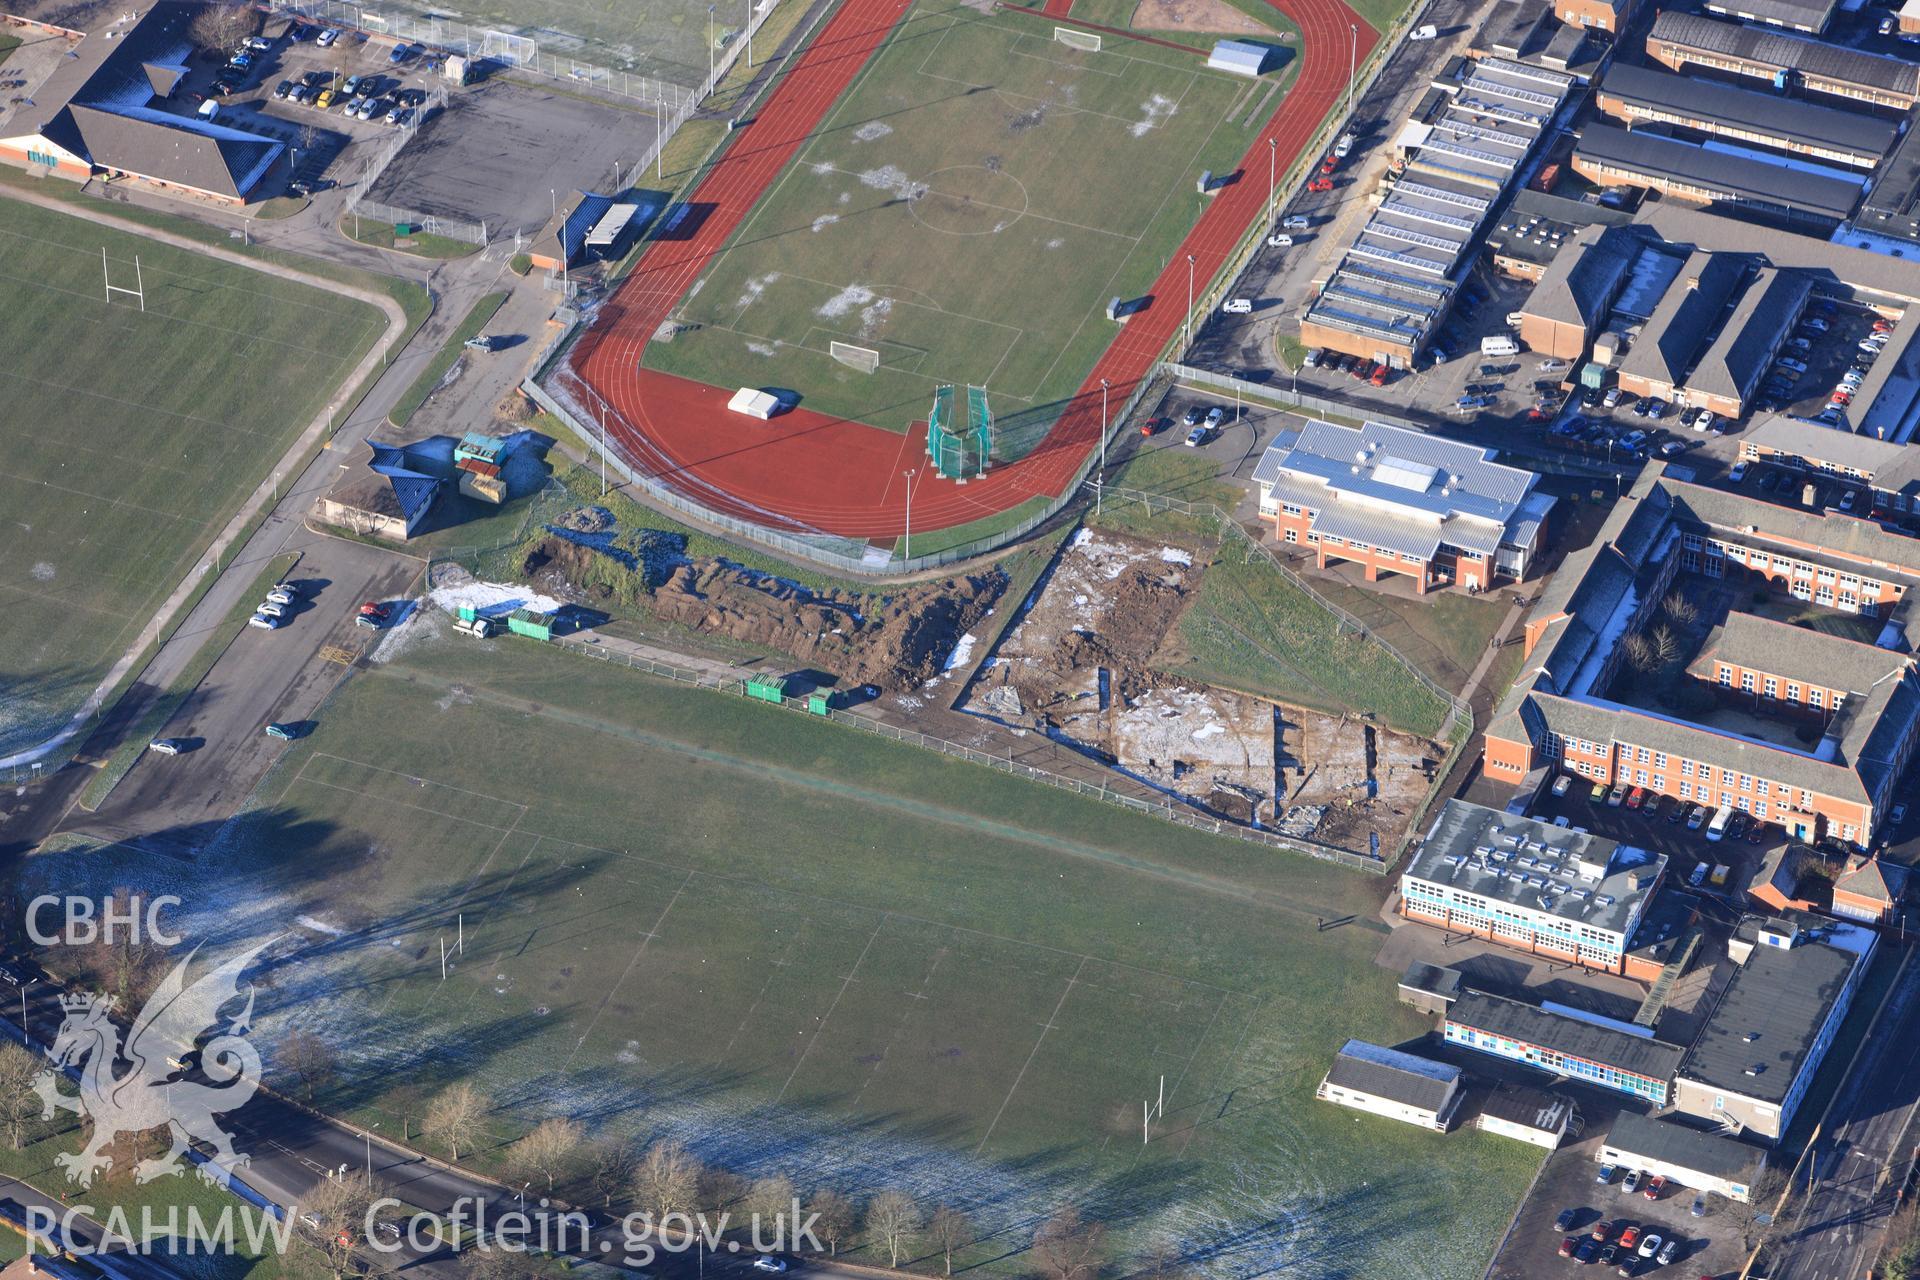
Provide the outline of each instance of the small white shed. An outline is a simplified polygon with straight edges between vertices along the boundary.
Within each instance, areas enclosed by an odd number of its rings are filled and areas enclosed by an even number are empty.
[[[735,392],[728,404],[730,410],[763,420],[769,420],[780,408],[780,400],[770,393],[750,387],[743,387]]]
[[[1208,68],[1250,77],[1258,77],[1264,73],[1272,50],[1267,46],[1245,41],[1223,40],[1216,43],[1208,59]]]

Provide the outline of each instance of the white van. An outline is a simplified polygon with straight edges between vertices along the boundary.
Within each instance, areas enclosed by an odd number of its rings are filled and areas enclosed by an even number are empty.
[[[1412,29],[1407,38],[1411,41],[1419,42],[1424,41],[1430,41],[1436,39],[1438,34],[1437,26],[1432,24],[1425,24]]]
[[[1251,314],[1253,310],[1252,300],[1247,298],[1232,298],[1223,303],[1221,310],[1228,314]]]
[[[1707,828],[1706,836],[1709,841],[1717,841],[1722,840],[1733,812],[1732,806],[1722,805],[1716,812]]]
[[[219,103],[209,98],[201,104],[196,113],[198,117],[204,121],[212,123],[217,120],[219,112]]]
[[[1481,339],[1480,350],[1484,356],[1499,357],[1508,357],[1518,354],[1520,350],[1519,344],[1510,336],[1492,336]]]

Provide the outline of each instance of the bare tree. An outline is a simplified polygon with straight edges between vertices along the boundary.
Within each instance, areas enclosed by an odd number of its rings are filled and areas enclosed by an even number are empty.
[[[1050,1280],[1092,1280],[1099,1272],[1105,1241],[1105,1228],[1098,1223],[1084,1220],[1076,1208],[1068,1206],[1055,1213],[1036,1233],[1033,1248],[1044,1275]]]
[[[589,1143],[581,1157],[582,1174],[586,1187],[603,1208],[611,1208],[615,1198],[631,1187],[637,1167],[634,1150],[628,1142],[614,1137],[605,1137]]]
[[[1736,1228],[1744,1246],[1750,1250],[1759,1248],[1771,1234],[1774,1223],[1787,1206],[1783,1196],[1790,1191],[1788,1171],[1769,1166],[1761,1169],[1749,1185],[1749,1198],[1747,1202],[1734,1204]]]
[[[298,1079],[304,1101],[311,1102],[316,1087],[332,1076],[336,1060],[331,1049],[316,1035],[303,1029],[295,1029],[281,1043],[277,1056],[279,1067]]]
[[[1681,654],[1681,646],[1678,638],[1670,626],[1662,624],[1652,628],[1649,639],[1661,665],[1667,665],[1677,661]]]
[[[514,1144],[509,1154],[509,1162],[515,1168],[532,1173],[544,1179],[549,1192],[572,1165],[585,1136],[583,1125],[573,1119],[548,1118]]]
[[[673,1140],[661,1140],[650,1146],[639,1162],[633,1183],[634,1197],[641,1209],[652,1214],[656,1223],[671,1213],[692,1213],[698,1206],[702,1167],[699,1161],[689,1154],[681,1143]]]
[[[484,1117],[491,1109],[491,1100],[469,1083],[459,1082],[438,1093],[428,1108],[423,1126],[423,1135],[447,1145],[454,1160],[458,1161],[463,1143],[470,1149],[482,1134]]]
[[[921,1228],[922,1218],[918,1206],[910,1196],[898,1190],[886,1190],[876,1195],[866,1208],[865,1225],[868,1236],[887,1249],[892,1267],[898,1268],[902,1257]]]
[[[12,1149],[18,1151],[24,1144],[24,1139],[39,1119],[43,1109],[43,1102],[33,1085],[46,1065],[29,1050],[19,1044],[7,1043],[0,1047],[0,1126],[4,1126]]]
[[[971,1246],[976,1240],[975,1228],[969,1216],[964,1211],[944,1203],[937,1207],[928,1222],[927,1234],[934,1246],[942,1254],[945,1274],[951,1277],[953,1268],[953,1255]]]
[[[709,1167],[703,1170],[696,1199],[699,1207],[714,1213],[733,1210],[744,1205],[751,1185],[745,1177],[729,1170]]]
[[[466,1260],[465,1273],[467,1280],[535,1280],[538,1275],[528,1254],[520,1250],[495,1247],[462,1252],[461,1257]]]
[[[363,1170],[325,1178],[314,1187],[301,1207],[302,1221],[308,1226],[308,1239],[337,1280],[342,1280],[352,1271],[356,1252],[362,1241],[376,1193],[372,1181]]]
[[[1681,627],[1689,627],[1698,619],[1699,609],[1683,592],[1675,590],[1663,598],[1661,608],[1667,618],[1675,625]]]
[[[237,48],[244,39],[258,32],[261,19],[248,0],[208,0],[194,18],[189,29],[190,38],[203,47],[228,52]]]
[[[1178,1249],[1170,1244],[1161,1243],[1154,1246],[1130,1280],[1191,1280],[1193,1272]]]
[[[746,1193],[746,1209],[754,1220],[780,1224],[779,1236],[784,1241],[797,1224],[790,1220],[796,1193],[792,1180],[784,1175],[772,1175],[755,1180]]]
[[[402,1121],[402,1141],[412,1142],[411,1124],[414,1120],[423,1118],[429,1108],[431,1100],[427,1090],[418,1083],[404,1082],[387,1091],[383,1099],[384,1105],[399,1115]]]
[[[836,1256],[843,1241],[853,1234],[857,1218],[856,1207],[848,1197],[835,1190],[828,1189],[817,1193],[808,1204],[808,1212],[815,1218],[814,1231],[827,1245],[831,1256]]]
[[[1620,648],[1626,662],[1634,670],[1644,673],[1654,670],[1658,665],[1658,659],[1653,645],[1645,635],[1639,632],[1630,632],[1621,639]]]
[[[85,982],[114,997],[122,1010],[137,1010],[160,981],[167,957],[165,949],[149,940],[146,931],[116,930],[110,937],[103,929],[96,940],[76,949],[78,974]],[[141,905],[127,888],[117,888],[109,896],[109,901],[102,914],[124,918]]]

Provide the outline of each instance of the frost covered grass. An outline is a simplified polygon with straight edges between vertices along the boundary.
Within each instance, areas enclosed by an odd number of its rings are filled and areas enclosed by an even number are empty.
[[[366,304],[24,204],[0,201],[0,501],[0,639],[0,757],[35,744],[59,727],[141,629],[380,333],[385,317]],[[132,285],[137,254],[146,291],[144,314],[131,298],[102,299],[101,249],[104,244],[115,284]]]
[[[1171,1243],[1210,1276],[1404,1274],[1444,1280],[1476,1274],[1535,1164],[1531,1149],[1475,1133],[1436,1135],[1313,1102],[1313,1090],[1346,1036],[1402,1044],[1428,1027],[1394,999],[1394,976],[1374,965],[1376,879],[1192,832],[991,771],[728,696],[657,682],[518,640],[464,642],[441,631],[348,680],[197,866],[115,850],[45,854],[27,879],[181,893],[190,933],[217,949],[283,934],[259,1002],[260,1035],[270,1043],[298,1024],[338,1046],[344,1062],[324,1104],[387,1133],[419,1118],[420,1096],[456,1079],[475,1079],[496,1098],[499,1144],[554,1112],[579,1116],[600,1132],[680,1136],[714,1165],[865,1192],[896,1185],[970,1208],[987,1237],[969,1260],[1000,1273],[1031,1269],[1022,1253],[1036,1220],[1065,1200],[1112,1224],[1125,1251]],[[1140,1108],[1165,1076],[1166,1113],[1143,1146]],[[442,982],[439,948],[465,938]],[[1322,932],[1315,919],[1350,914],[1357,923]]]

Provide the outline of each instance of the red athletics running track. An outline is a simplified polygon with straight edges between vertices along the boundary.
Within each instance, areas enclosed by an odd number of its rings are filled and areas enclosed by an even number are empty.
[[[1247,176],[1266,166],[1267,137],[1291,156],[1298,154],[1348,85],[1340,57],[1350,22],[1366,30],[1365,56],[1378,36],[1343,0],[1271,0],[1301,30],[1303,67],[1231,184],[1220,190],[1154,285],[1144,308],[1130,317],[1045,437],[1028,455],[964,484],[939,479],[926,464],[923,423],[904,434],[797,407],[764,424],[726,409],[732,391],[640,367],[641,352],[682,297],[904,15],[912,0],[844,0],[833,19],[790,67],[753,123],[687,197],[688,238],[652,242],[577,346],[561,379],[588,385],[574,396],[590,416],[600,413],[617,449],[640,472],[721,513],[776,529],[890,542],[906,528],[906,469],[918,469],[912,492],[913,527],[928,531],[964,524],[1064,490],[1100,435],[1101,378],[1110,380],[1111,405],[1118,409],[1183,324],[1189,253],[1197,280],[1208,281],[1221,269],[1247,227],[1263,214],[1267,193]]]

